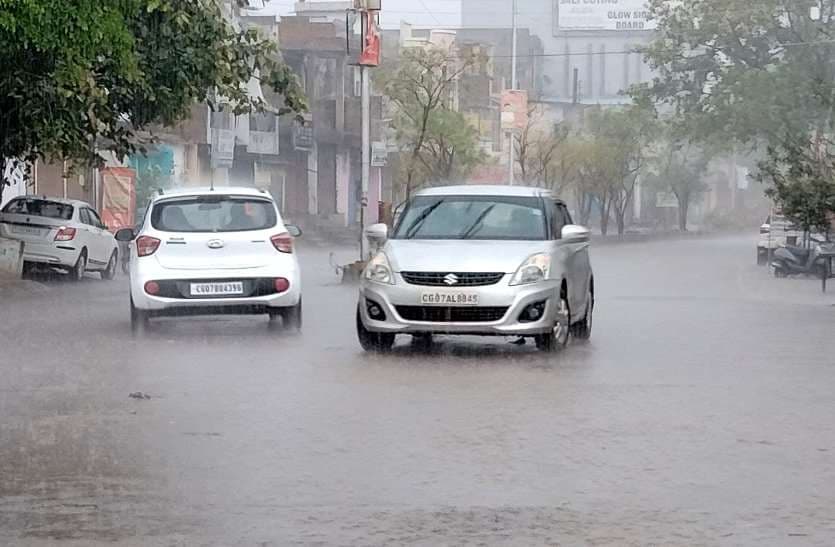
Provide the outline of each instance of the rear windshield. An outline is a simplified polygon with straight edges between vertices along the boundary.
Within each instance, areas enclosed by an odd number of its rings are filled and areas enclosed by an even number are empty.
[[[60,220],[72,220],[74,209],[72,205],[40,199],[28,198],[19,198],[9,202],[1,212],[9,214],[15,214],[28,215]]]
[[[151,225],[158,230],[168,232],[194,233],[209,232],[239,232],[269,229],[277,225],[277,214],[272,201],[254,198],[214,195],[162,201],[153,207],[151,213]]]

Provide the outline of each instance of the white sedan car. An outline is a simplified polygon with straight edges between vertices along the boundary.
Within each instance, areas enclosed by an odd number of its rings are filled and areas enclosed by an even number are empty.
[[[272,319],[280,317],[287,328],[299,331],[302,325],[302,295],[300,269],[294,250],[294,238],[302,233],[295,226],[285,225],[274,200],[269,194],[252,188],[185,189],[157,196],[151,201],[137,234],[131,228],[117,231],[117,240],[131,241],[130,286],[131,321],[134,332],[143,329],[150,318],[162,316],[231,314],[237,315],[266,314]]]
[[[103,279],[109,280],[115,278],[118,261],[117,243],[92,206],[82,201],[26,196],[13,199],[0,211],[0,236],[24,242],[24,267],[43,265],[66,270],[77,280],[81,280],[87,271],[98,271]]]

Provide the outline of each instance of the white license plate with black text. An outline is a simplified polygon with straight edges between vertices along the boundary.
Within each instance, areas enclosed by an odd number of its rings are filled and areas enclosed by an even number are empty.
[[[441,291],[427,292],[421,294],[421,304],[429,306],[479,306],[479,295],[476,293]]]
[[[191,283],[190,290],[192,296],[229,296],[242,295],[244,292],[243,282],[211,282],[207,283]]]
[[[25,235],[29,235],[40,236],[42,232],[40,228],[27,226],[15,225],[11,225],[11,232],[16,234]]]

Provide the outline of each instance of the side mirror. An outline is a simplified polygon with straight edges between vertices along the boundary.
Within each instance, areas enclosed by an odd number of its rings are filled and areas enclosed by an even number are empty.
[[[365,236],[369,242],[375,245],[381,245],[386,242],[388,235],[388,226],[385,224],[374,224],[365,229]]]
[[[303,232],[298,226],[291,224],[286,224],[285,227],[287,231],[293,238],[297,238],[302,236]]]
[[[561,236],[564,241],[575,242],[583,242],[590,241],[591,234],[589,229],[578,225],[567,225],[562,228]]]
[[[135,240],[135,233],[133,229],[129,228],[124,228],[119,230],[115,234],[115,240],[122,242],[129,242]]]

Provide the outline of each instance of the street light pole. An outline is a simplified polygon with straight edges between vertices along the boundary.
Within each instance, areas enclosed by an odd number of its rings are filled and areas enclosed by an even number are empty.
[[[511,80],[510,84],[511,90],[517,90],[517,0],[513,0],[512,5],[512,42],[511,65]],[[509,134],[509,184],[514,186],[515,170],[515,154],[514,127],[511,127]]]
[[[368,197],[370,173],[370,145],[370,86],[369,67],[363,65],[361,68],[361,93],[362,127],[361,131],[362,135],[361,198],[360,220],[361,228],[364,232],[366,211],[368,203]],[[360,233],[360,260],[365,260],[364,247],[365,233]]]

